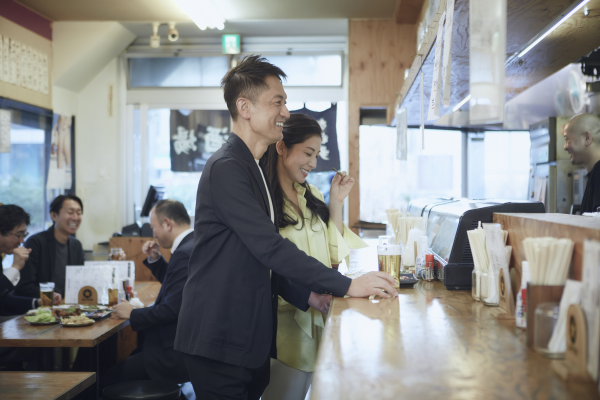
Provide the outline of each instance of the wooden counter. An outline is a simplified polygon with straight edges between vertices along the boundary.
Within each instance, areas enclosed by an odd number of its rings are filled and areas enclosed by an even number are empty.
[[[600,399],[597,384],[565,384],[551,369],[550,362],[525,347],[525,333],[516,327],[514,321],[499,321],[490,314],[495,310],[472,300],[470,291],[447,291],[441,283],[420,282],[412,289],[402,289],[398,298],[391,300],[376,300],[335,298],[328,317],[312,382],[311,400],[418,399]]]
[[[527,237],[541,237],[570,238],[574,243],[572,263],[569,275],[570,279],[581,280],[583,269],[583,243],[585,239],[592,239],[600,241],[600,218],[554,213],[538,213],[534,214],[526,213],[494,213],[493,221],[501,224],[503,230],[508,230],[508,238],[507,245],[512,246],[510,269],[515,268],[518,272],[516,281],[520,283],[522,261],[526,259],[522,243],[523,239]]]
[[[92,372],[49,372],[45,373],[39,372],[0,372],[0,397],[4,400],[67,400],[72,399],[78,394],[91,385],[96,382],[96,374]]]

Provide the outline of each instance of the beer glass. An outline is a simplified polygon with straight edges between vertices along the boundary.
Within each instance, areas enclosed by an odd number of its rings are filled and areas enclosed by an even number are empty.
[[[395,288],[399,288],[400,279],[402,248],[402,244],[396,244],[393,236],[379,236],[379,245],[377,246],[378,262],[379,271],[387,272],[395,279]]]
[[[48,282],[39,284],[40,288],[40,304],[41,308],[52,308],[55,283],[51,282]]]
[[[125,254],[122,248],[110,248],[110,253],[109,260],[114,261],[118,261],[122,258],[120,257]]]

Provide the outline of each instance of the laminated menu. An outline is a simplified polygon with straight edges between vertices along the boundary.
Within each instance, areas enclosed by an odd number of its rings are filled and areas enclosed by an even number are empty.
[[[93,287],[98,292],[98,302],[101,304],[108,304],[108,289],[112,286],[113,280],[113,273],[114,267],[109,265],[99,265],[95,266],[66,266],[65,304],[77,304],[79,291],[82,287],[89,286]]]

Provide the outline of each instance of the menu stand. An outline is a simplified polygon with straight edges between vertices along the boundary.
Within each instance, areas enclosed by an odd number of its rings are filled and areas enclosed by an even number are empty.
[[[569,308],[567,316],[566,339],[567,343],[565,360],[556,360],[552,361],[552,368],[561,378],[568,382],[591,382],[592,380],[587,371],[587,332],[585,316],[582,307],[577,304],[572,304]]]

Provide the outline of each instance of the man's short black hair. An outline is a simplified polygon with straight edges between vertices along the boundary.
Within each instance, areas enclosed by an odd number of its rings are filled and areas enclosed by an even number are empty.
[[[50,207],[50,213],[55,212],[53,213],[59,214],[65,200],[73,200],[77,202],[80,206],[83,214],[83,206],[82,202],[80,198],[73,194],[68,194],[66,195],[60,195],[58,196],[51,202]]]
[[[30,215],[22,208],[16,205],[0,205],[0,233],[5,236],[15,228],[19,226],[24,223],[29,226],[30,222]]]
[[[186,209],[182,203],[178,201],[170,199],[165,199],[157,202],[153,209],[159,219],[163,218],[167,218],[179,225],[185,224],[189,225],[191,224],[191,220],[188,213]]]
[[[259,55],[251,55],[245,57],[233,68],[228,71],[221,81],[221,85],[224,90],[224,98],[231,116],[234,121],[237,119],[238,113],[236,103],[238,98],[243,97],[248,99],[253,103],[257,100],[261,92],[268,87],[265,79],[270,76],[274,76],[281,80],[287,78],[287,75],[278,67],[270,63],[264,58]]]

